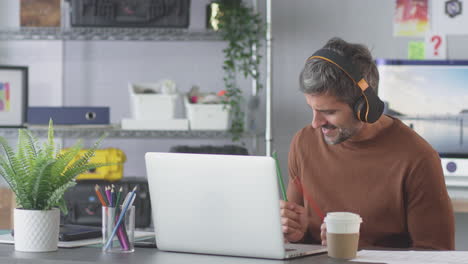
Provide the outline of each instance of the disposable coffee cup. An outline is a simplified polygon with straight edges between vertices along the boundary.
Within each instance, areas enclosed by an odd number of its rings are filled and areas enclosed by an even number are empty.
[[[352,259],[356,257],[359,239],[359,235],[360,225],[362,221],[361,217],[357,214],[346,212],[332,212],[327,214],[324,221],[325,221],[327,231],[326,235],[327,239],[327,244],[328,256],[340,259]]]

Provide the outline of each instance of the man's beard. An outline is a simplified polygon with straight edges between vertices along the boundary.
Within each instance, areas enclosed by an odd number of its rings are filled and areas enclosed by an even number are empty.
[[[350,138],[356,134],[358,129],[355,127],[342,128],[338,128],[335,126],[328,124],[321,127],[328,129],[337,129],[338,133],[336,137],[330,138],[326,137],[324,133],[323,135],[324,139],[327,144],[332,145],[340,144]]]

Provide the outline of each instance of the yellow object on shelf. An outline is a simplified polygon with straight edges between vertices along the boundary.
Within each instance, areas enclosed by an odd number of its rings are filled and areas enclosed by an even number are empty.
[[[107,166],[97,168],[87,173],[83,173],[78,175],[76,179],[79,180],[99,180],[116,181],[122,179],[123,175],[123,164],[126,160],[125,154],[122,150],[114,148],[109,148],[105,149],[100,149],[96,150],[95,155],[91,158],[90,163],[118,163],[118,164]],[[83,155],[87,150],[81,150],[76,158],[77,159]]]

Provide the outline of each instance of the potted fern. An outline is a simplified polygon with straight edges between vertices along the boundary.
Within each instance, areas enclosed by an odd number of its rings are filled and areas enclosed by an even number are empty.
[[[44,252],[57,250],[60,219],[60,209],[65,215],[67,211],[63,193],[70,187],[76,185],[74,178],[79,174],[95,168],[108,165],[109,164],[95,164],[89,162],[102,139],[102,137],[83,155],[79,159],[75,159],[82,147],[81,140],[70,148],[62,150],[55,144],[52,120],[50,120],[47,140],[41,146],[35,136],[28,129],[20,129],[18,133],[17,151],[15,152],[6,139],[0,136],[0,143],[4,152],[0,157],[0,173],[15,194],[17,207],[14,211],[15,250],[29,252]]]

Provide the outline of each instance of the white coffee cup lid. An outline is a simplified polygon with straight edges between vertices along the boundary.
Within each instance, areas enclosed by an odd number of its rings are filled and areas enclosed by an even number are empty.
[[[357,214],[349,212],[330,212],[329,214],[328,212],[325,218],[325,222],[330,221],[337,222],[335,221],[356,222],[362,223],[362,218]]]
[[[328,213],[324,220],[326,224],[328,234],[329,233],[347,234],[352,233],[359,233],[360,225],[362,221],[361,217],[357,214],[352,213],[348,212],[332,212]]]

